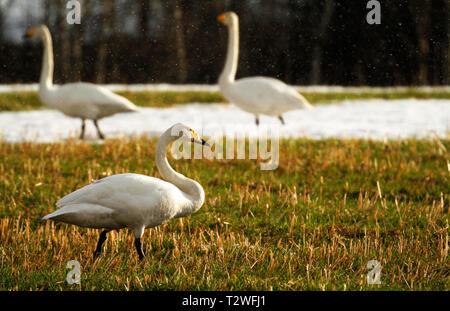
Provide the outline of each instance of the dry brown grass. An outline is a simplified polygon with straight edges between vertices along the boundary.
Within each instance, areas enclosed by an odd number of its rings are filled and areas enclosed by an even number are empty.
[[[72,141],[62,144],[0,143],[0,215],[1,289],[24,290],[138,290],[142,289],[265,290],[357,290],[380,289],[421,290],[425,289],[448,290],[450,271],[448,258],[449,238],[449,217],[448,192],[450,185],[447,165],[449,141],[421,141],[413,140],[388,142],[283,140],[279,170],[263,173],[255,161],[225,161],[191,160],[171,161],[175,169],[200,182],[205,187],[206,203],[197,214],[147,231],[142,239],[146,259],[139,263],[134,249],[132,235],[126,231],[110,232],[103,256],[93,263],[92,257],[99,231],[39,220],[43,215],[54,210],[54,203],[62,196],[98,178],[122,172],[134,172],[160,177],[153,162],[155,140],[138,139],[134,140],[109,140],[100,146]],[[82,269],[81,285],[68,285],[65,280],[68,270],[65,265],[72,259],[80,261]],[[367,262],[374,259],[382,264],[381,285],[367,285]]]

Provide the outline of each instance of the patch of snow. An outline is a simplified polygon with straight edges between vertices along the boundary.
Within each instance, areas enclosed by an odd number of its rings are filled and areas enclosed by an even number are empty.
[[[289,112],[283,115],[286,125],[282,126],[277,118],[261,116],[259,130],[255,123],[254,116],[241,110],[234,105],[216,104],[201,104],[193,103],[170,108],[143,108],[139,113],[125,113],[102,119],[99,123],[101,129],[108,138],[126,136],[145,135],[151,137],[157,137],[170,126],[178,122],[182,122],[194,128],[201,134],[219,133],[225,135],[233,135],[245,133],[246,137],[255,137],[260,135],[262,129],[272,129],[279,133],[280,137],[307,137],[317,139],[333,137],[340,138],[388,139],[448,137],[450,130],[450,100],[413,100],[375,100],[344,101],[334,104],[314,106],[312,110],[298,110]],[[38,142],[55,142],[80,135],[81,120],[70,118],[55,110],[39,110],[37,111],[9,112],[0,113],[0,138],[9,142],[31,141]],[[87,138],[96,138],[96,132],[92,123],[88,121],[86,131]]]
[[[292,86],[296,89],[301,92],[327,93],[331,92],[336,93],[370,93],[374,94],[388,92],[392,93],[401,92],[405,92],[411,90],[412,88],[423,92],[450,92],[450,86],[429,86],[407,87],[400,86],[394,87],[353,87],[331,86]],[[219,92],[219,86],[215,84],[208,85],[206,84],[184,84],[180,85],[172,84],[162,84],[113,84],[101,85],[114,92],[121,92],[128,91],[132,92],[143,91],[169,91],[180,92],[191,91],[214,92]],[[32,84],[14,84],[0,85],[0,93],[30,91],[38,91],[38,83]]]

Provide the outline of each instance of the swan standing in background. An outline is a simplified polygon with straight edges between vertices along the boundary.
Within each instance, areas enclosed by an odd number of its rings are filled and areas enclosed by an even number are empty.
[[[256,124],[259,125],[259,114],[273,116],[277,116],[284,125],[282,114],[287,111],[311,107],[308,101],[293,88],[276,79],[265,77],[255,77],[243,78],[235,81],[235,77],[237,69],[239,49],[239,23],[238,16],[233,12],[228,12],[218,16],[217,19],[228,27],[228,47],[225,66],[219,78],[219,83],[220,89],[225,98],[239,107],[243,110],[255,115],[256,119]]]
[[[140,259],[144,257],[141,247],[141,239],[145,228],[152,228],[162,224],[173,218],[188,216],[200,209],[205,199],[205,194],[201,185],[196,181],[189,179],[173,170],[167,161],[166,150],[169,144],[176,139],[188,139],[192,142],[209,146],[197,133],[185,125],[179,123],[174,125],[164,132],[157,143],[156,152],[156,164],[159,172],[165,181],[152,177],[132,173],[114,175],[104,178],[86,186],[64,197],[55,204],[61,208],[42,218],[45,220],[50,219],[89,228],[103,228],[94,255],[94,260],[100,253],[108,231],[127,227],[133,232],[135,239],[135,246]]]
[[[39,92],[39,96],[42,102],[49,107],[58,110],[71,117],[81,118],[82,121],[80,139],[84,139],[85,127],[85,119],[93,120],[99,136],[102,140],[104,137],[98,126],[98,120],[121,112],[135,112],[139,110],[135,105],[125,98],[114,93],[105,88],[89,83],[82,83],[82,82],[66,84],[61,86],[53,86],[53,80],[54,66],[52,38],[49,29],[44,25],[39,25],[30,29],[25,35],[26,38],[36,36],[42,40],[44,46],[43,61],[40,79]]]

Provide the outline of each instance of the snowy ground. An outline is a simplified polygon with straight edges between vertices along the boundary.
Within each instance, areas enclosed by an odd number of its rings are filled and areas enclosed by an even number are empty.
[[[367,100],[349,101],[333,104],[316,106],[310,110],[291,111],[283,115],[287,125],[281,126],[277,118],[262,116],[259,131],[254,122],[254,116],[243,111],[233,105],[215,104],[189,104],[171,108],[144,108],[138,113],[119,114],[99,121],[101,128],[107,137],[146,135],[154,138],[174,123],[183,122],[205,135],[229,135],[237,133],[249,137],[255,137],[270,128],[282,137],[308,137],[317,139],[331,137],[348,138],[392,139],[413,137],[422,138],[448,137],[450,130],[450,100],[409,100]],[[80,120],[67,117],[58,111],[50,110],[33,111],[0,113],[0,137],[9,142],[29,141],[42,142],[52,142],[79,136]],[[96,138],[95,127],[88,121],[87,128],[87,138]]]
[[[190,91],[215,92],[219,92],[219,86],[215,84],[184,84],[180,85],[160,83],[161,84],[113,84],[101,85],[115,92],[128,91],[132,92],[141,91],[173,91],[177,92]],[[335,93],[367,93],[404,92],[409,90],[413,87],[405,87],[401,86],[391,87],[353,87],[331,86],[293,86],[296,90],[305,92],[326,93],[332,92]],[[0,85],[0,93],[13,92],[34,91],[38,91],[39,86],[36,82],[32,84],[12,84]],[[450,86],[420,86],[412,88],[424,92],[450,92]]]

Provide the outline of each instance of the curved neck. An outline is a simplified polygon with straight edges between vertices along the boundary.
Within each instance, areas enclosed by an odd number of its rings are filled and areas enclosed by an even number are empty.
[[[163,178],[165,180],[171,183],[180,189],[186,196],[191,203],[186,206],[182,206],[176,217],[181,217],[189,215],[200,209],[203,204],[205,197],[204,191],[201,185],[197,182],[188,178],[181,174],[176,172],[169,164],[167,160],[166,153],[167,148],[170,143],[179,138],[171,135],[172,128],[170,128],[162,134],[157,144],[156,151],[156,164],[159,172]]]
[[[41,37],[44,47],[42,66],[40,80],[40,88],[51,88],[53,84],[54,63],[53,52],[53,47],[51,35],[48,29],[44,29],[43,34]]]
[[[225,66],[220,76],[219,80],[219,84],[230,83],[234,82],[237,69],[239,52],[239,25],[238,20],[234,20],[232,24],[228,28],[228,46],[226,59]]]

